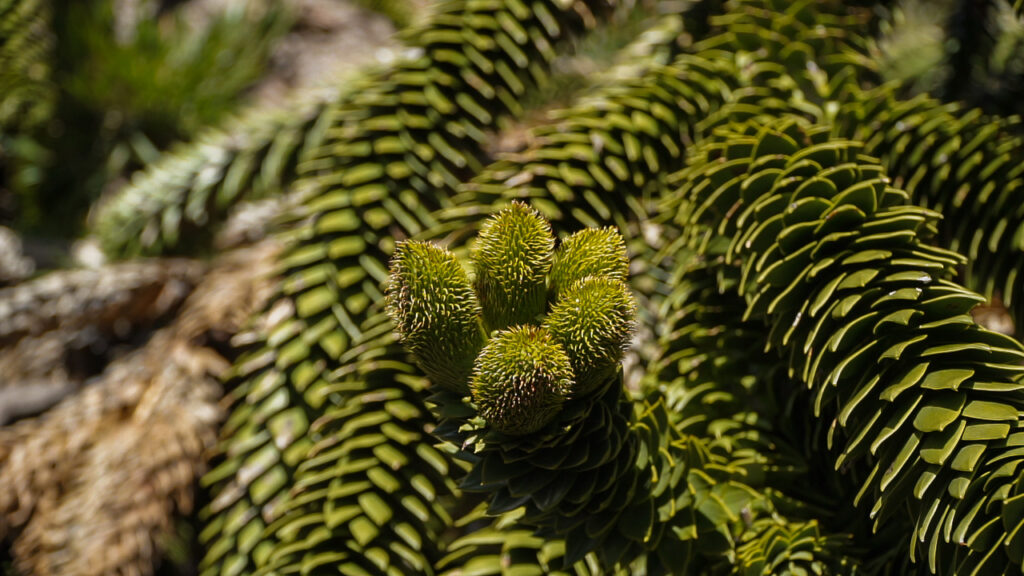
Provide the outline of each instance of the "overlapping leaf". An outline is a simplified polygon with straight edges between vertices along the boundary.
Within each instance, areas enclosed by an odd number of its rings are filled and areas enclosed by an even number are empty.
[[[279,517],[262,535],[253,531],[250,537],[258,540],[272,534],[278,544],[272,549],[258,551],[263,573],[286,573],[300,567],[302,571],[340,571],[347,574],[429,574],[440,557],[439,547],[451,522],[447,509],[459,494],[453,478],[459,471],[448,455],[426,440],[434,420],[423,404],[423,389],[427,384],[398,349],[385,318],[379,316],[370,320],[378,324],[381,342],[362,342],[353,350],[363,352],[357,357],[344,359],[345,366],[321,392],[345,399],[342,403],[332,403],[310,428],[318,438],[297,468],[288,496],[280,505]],[[286,427],[290,422],[279,417],[275,424]]]
[[[689,172],[683,192],[692,202],[680,217],[684,221],[714,223],[712,232],[694,238],[695,246],[705,246],[719,234],[730,246],[719,260],[721,266],[739,266],[741,281],[735,289],[748,301],[745,317],[764,319],[770,329],[766,344],[785,355],[790,375],[806,383],[815,395],[815,413],[835,405],[837,428],[828,437],[842,448],[835,465],[868,457],[875,464],[857,499],[872,503],[871,514],[881,526],[894,514],[912,511],[914,549],[932,571],[1000,573],[1016,570],[1023,560],[1013,531],[1024,519],[1012,504],[1017,488],[1013,471],[1020,465],[1017,424],[1024,400],[1019,381],[1024,349],[1014,340],[978,327],[967,312],[983,299],[948,280],[963,258],[923,243],[936,232],[935,213],[906,205],[907,193],[888,186],[881,166],[861,156],[862,144],[828,139],[828,130],[790,121],[763,128],[749,127],[704,147]]]
[[[967,256],[964,282],[987,296],[999,296],[1012,311],[1018,327],[1024,320],[1024,309],[1019,302],[1024,289],[1019,271],[1024,260],[1024,213],[1021,209],[1021,187],[1024,183],[1024,164],[1021,160],[1024,142],[1016,131],[1017,120],[987,117],[978,110],[965,110],[956,104],[943,104],[927,96],[899,101],[893,87],[887,86],[858,95],[843,108],[836,123],[837,134],[864,141],[866,153],[879,157],[896,184],[910,193],[914,203],[951,215],[939,223],[940,241]]]
[[[469,573],[482,575],[507,576],[514,574],[533,575],[550,574],[560,576],[588,576],[602,573],[593,554],[568,568],[564,568],[565,541],[557,538],[540,538],[518,523],[523,511],[519,509],[493,517],[487,514],[486,505],[481,504],[463,515],[455,524],[466,533],[447,546],[446,555],[436,565],[437,573],[446,576],[456,576]]]
[[[135,174],[131,184],[98,206],[93,217],[93,230],[108,254],[125,257],[143,254],[178,253],[206,249],[211,235],[237,203],[283,193],[293,181],[303,154],[317,145],[320,136],[317,127],[326,109],[335,99],[322,95],[317,98],[295,103],[280,109],[255,108],[247,111],[220,128],[210,128],[199,134],[195,141],[179,144],[142,172]]]

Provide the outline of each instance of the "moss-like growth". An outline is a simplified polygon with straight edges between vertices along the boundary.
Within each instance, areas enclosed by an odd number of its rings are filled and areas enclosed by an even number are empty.
[[[416,356],[419,365],[434,384],[465,393],[474,360],[485,343],[485,336],[480,325],[480,307],[465,271],[453,253],[443,248],[425,242],[409,241],[398,245],[391,263],[391,279],[386,294],[388,311],[396,326],[396,330],[405,347]]]
[[[482,417],[496,430],[509,435],[526,435],[536,432],[553,420],[560,410],[563,402],[570,396],[573,385],[573,374],[569,359],[563,349],[546,329],[532,326],[516,326],[509,330],[500,332],[493,337],[477,358],[471,385],[472,395]]]
[[[513,202],[510,206],[489,219],[480,232],[473,255],[476,273],[476,288],[483,310],[484,324],[488,330],[499,330],[515,325],[533,322],[537,316],[543,313],[546,300],[546,278],[552,264],[554,240],[550,225],[540,214],[523,203]]]
[[[603,277],[625,282],[628,278],[629,270],[629,262],[624,241],[617,229],[610,227],[604,228],[588,228],[576,232],[563,241],[555,255],[551,270],[549,291],[552,301],[557,301],[558,295],[571,284],[588,276]]]
[[[548,316],[544,325],[565,350],[569,357],[576,381],[575,395],[584,395],[593,392],[614,375],[633,331],[637,305],[634,298],[628,288],[621,280],[589,276],[568,285]]]

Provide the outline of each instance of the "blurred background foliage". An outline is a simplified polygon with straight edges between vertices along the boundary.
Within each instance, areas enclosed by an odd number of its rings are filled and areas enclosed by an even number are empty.
[[[19,168],[7,187],[14,203],[12,222],[23,232],[67,238],[81,233],[86,209],[106,190],[121,183],[128,174],[156,158],[171,142],[192,136],[200,127],[217,121],[244,99],[247,91],[264,74],[273,45],[289,30],[292,20],[286,7],[279,1],[233,3],[206,14],[186,14],[182,3],[114,0],[83,1],[55,0],[53,8],[53,59],[51,80],[56,97],[52,116],[30,133],[31,141],[23,141],[11,151]]]
[[[275,50],[287,34],[304,25],[295,14],[310,3],[282,0],[249,0],[238,2],[159,0],[38,0],[34,2],[7,2],[9,9],[31,5],[37,14],[29,27],[16,18],[2,21],[25,38],[7,42],[31,68],[10,66],[11,57],[0,54],[0,68],[19,70],[18,90],[6,79],[5,99],[0,104],[0,158],[4,164],[0,188],[0,223],[34,237],[68,240],[82,234],[89,205],[125,184],[130,174],[156,159],[173,142],[190,139],[203,127],[212,125],[253,99],[253,88],[266,76]],[[879,4],[881,28],[877,41],[883,78],[902,81],[913,93],[926,93],[951,101],[963,101],[991,113],[1010,115],[1024,112],[1024,104],[1018,96],[1024,84],[1024,61],[1019,56],[1024,40],[1024,24],[1003,0],[904,0]],[[647,0],[631,7],[615,24],[583,38],[573,58],[562,59],[546,89],[531,94],[526,106],[538,112],[526,116],[526,124],[544,121],[545,111],[569,103],[626,42],[636,37],[658,15],[678,11],[670,0]],[[355,4],[386,16],[398,30],[416,23],[425,12],[423,0],[356,0]],[[497,151],[516,143],[497,142]],[[14,101],[32,101],[29,107],[14,105]],[[28,87],[24,78],[37,80]]]
[[[126,184],[132,173],[155,161],[173,142],[191,140],[202,127],[213,126],[243,106],[263,101],[256,88],[274,73],[272,59],[288,34],[333,33],[331,21],[324,25],[316,21],[325,4],[347,4],[346,0],[246,0],[235,2],[186,0],[40,0],[30,3],[38,13],[33,25],[33,74],[46,86],[24,100],[36,101],[31,110],[15,112],[11,104],[0,105],[0,158],[3,174],[0,184],[0,225],[11,227],[44,247],[61,246],[84,233],[88,208],[104,194],[112,194]],[[623,10],[616,23],[584,38],[572,57],[559,60],[553,80],[523,104],[536,112],[527,116],[526,124],[543,122],[546,111],[569,103],[627,42],[631,41],[659,15],[675,12],[672,3],[646,0]],[[386,17],[398,31],[422,20],[429,3],[425,0],[354,0],[353,4]],[[511,144],[501,139],[494,152],[518,145],[513,128]],[[313,11],[312,23],[297,17]]]
[[[1024,43],[1024,22],[1017,18],[1009,2],[984,0],[902,0],[888,6],[877,43],[882,55],[880,61],[883,77],[888,80],[904,81],[914,94],[926,93],[948,101],[961,101],[994,114],[1012,115],[1024,112],[1020,91],[1024,84],[1024,61],[1020,56]]]

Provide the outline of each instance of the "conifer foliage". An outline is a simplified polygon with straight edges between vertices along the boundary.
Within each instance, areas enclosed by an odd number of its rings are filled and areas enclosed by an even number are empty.
[[[50,509],[107,501],[126,518],[109,537],[90,540],[63,529],[60,542],[127,572],[153,573],[173,513],[187,513],[196,501],[200,574],[518,575],[724,574],[1019,574],[1024,564],[1024,347],[1013,329],[989,330],[977,310],[1002,306],[1019,327],[1024,320],[1024,146],[1018,120],[925,94],[913,96],[914,80],[883,82],[878,31],[893,2],[702,0],[659,4],[662,17],[611,67],[536,126],[518,125],[577,38],[608,26],[619,3],[603,0],[448,0],[406,35],[403,57],[347,80],[337,91],[290,112],[251,110],[164,155],[96,210],[93,232],[112,256],[209,250],[213,227],[245,200],[288,195],[271,228],[273,275],[244,309],[258,307],[249,321],[201,322],[211,305],[193,296],[169,331],[198,354],[195,326],[218,327],[228,363],[202,369],[202,395],[167,376],[138,379],[132,393],[144,399],[161,385],[182,392],[162,399],[168,414],[184,414],[199,395],[206,419],[165,423],[200,439],[182,449],[157,445],[161,428],[134,435],[132,449],[158,455],[151,476],[172,467],[178,474],[148,504],[89,492],[115,483],[94,465],[68,498],[27,455],[64,431],[56,424],[115,385],[116,368],[85,394],[0,434],[0,478],[16,479],[16,496],[0,501],[0,536],[10,542],[14,569],[43,571],[61,560],[41,527],[57,525]],[[141,401],[89,417],[82,453],[93,454],[117,421],[126,429]],[[525,133],[523,146],[493,158],[488,143],[510,128]],[[0,2],[3,14],[49,16],[44,1]],[[8,291],[49,310],[60,298],[24,285]],[[69,478],[76,445],[58,445],[53,469]],[[12,333],[0,359],[37,341]],[[104,542],[133,533],[106,562]],[[1000,10],[1003,18],[1021,18],[1019,0]],[[159,357],[155,338],[144,357]]]

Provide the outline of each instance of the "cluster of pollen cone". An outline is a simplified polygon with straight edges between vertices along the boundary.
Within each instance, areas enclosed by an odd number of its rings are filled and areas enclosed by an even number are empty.
[[[451,250],[428,242],[410,241],[399,243],[391,264],[391,280],[387,294],[389,311],[401,340],[433,384],[457,393],[470,394],[479,414],[494,431],[515,436],[537,433],[555,420],[565,402],[590,398],[611,382],[633,331],[636,303],[627,285],[628,260],[622,236],[613,228],[586,228],[567,237],[557,246],[550,225],[539,213],[523,204],[514,203],[485,222],[471,250],[471,274]]]

